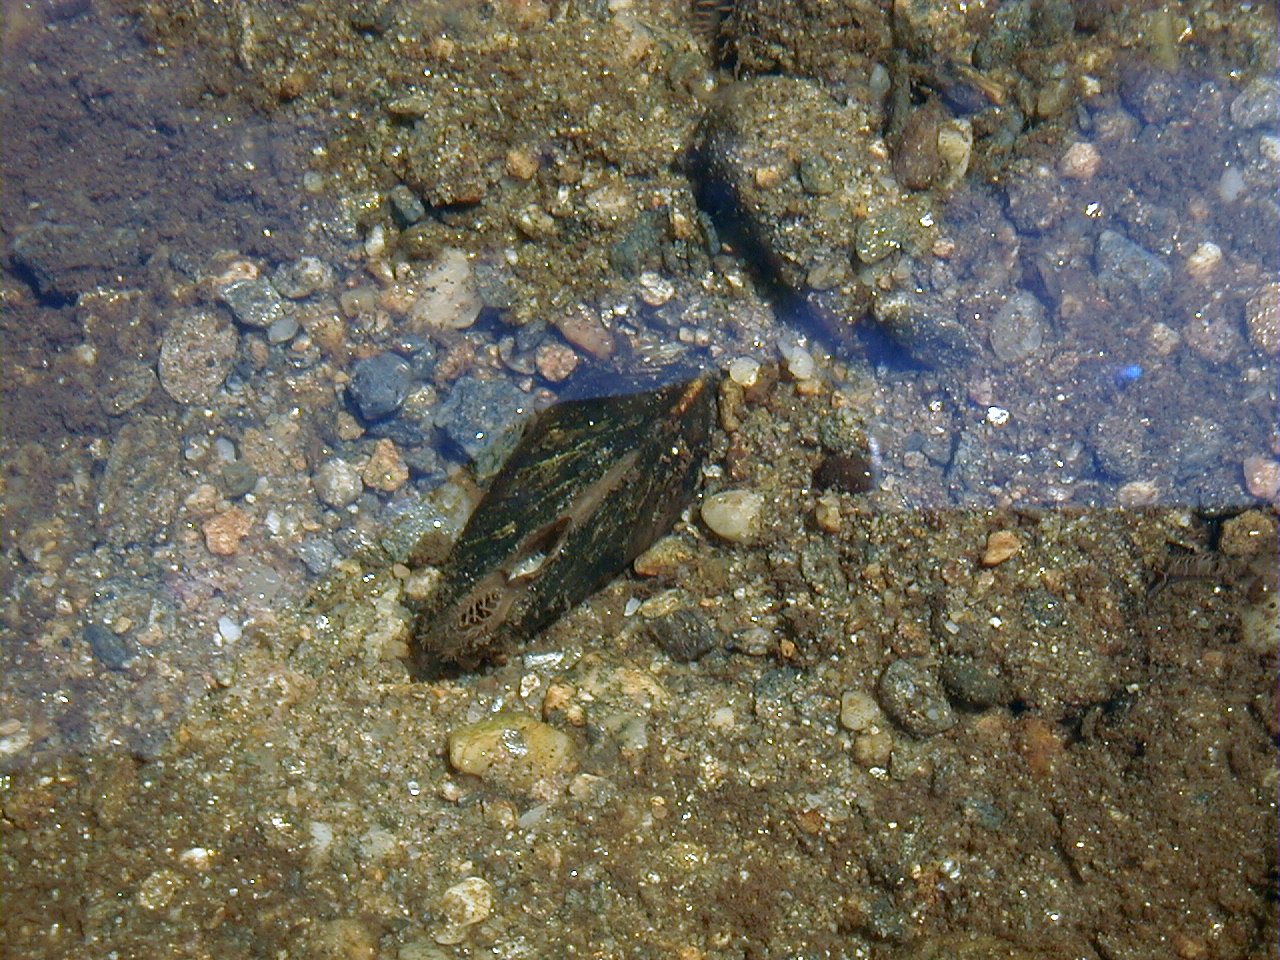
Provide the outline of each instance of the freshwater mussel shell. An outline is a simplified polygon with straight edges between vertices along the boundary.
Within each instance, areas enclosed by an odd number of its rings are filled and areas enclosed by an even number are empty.
[[[622,572],[634,558],[667,531],[694,496],[714,419],[717,373],[670,369],[606,382],[586,380],[576,387],[577,398],[565,399],[537,415],[483,497],[440,569],[439,587],[419,612],[411,646],[411,670],[421,679],[450,670],[468,670],[502,658],[511,646],[532,636]]]

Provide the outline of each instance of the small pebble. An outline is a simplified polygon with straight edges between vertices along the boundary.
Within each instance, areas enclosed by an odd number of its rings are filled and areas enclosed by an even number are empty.
[[[84,637],[89,644],[93,656],[109,670],[125,670],[133,655],[124,640],[104,625],[92,622],[84,627]]]
[[[834,534],[841,531],[843,524],[840,503],[838,496],[832,493],[826,493],[818,498],[814,510],[814,520],[819,529],[824,532]]]
[[[667,536],[660,539],[639,555],[633,563],[633,569],[639,576],[654,576],[676,573],[682,565],[692,559],[692,552],[684,540],[675,536]]]
[[[409,310],[409,320],[419,328],[464,329],[473,324],[483,306],[475,282],[470,261],[464,250],[447,248],[442,251],[433,267],[423,277],[420,284],[422,292]]]
[[[292,263],[281,266],[272,279],[273,285],[282,296],[292,300],[302,299],[322,290],[328,290],[334,285],[335,277],[333,268],[323,261],[315,257],[303,257]]]
[[[839,720],[842,727],[853,732],[865,732],[883,723],[882,711],[871,694],[861,690],[846,690],[841,695]]]
[[[355,364],[347,392],[361,419],[367,423],[383,419],[398,410],[412,387],[412,376],[409,364],[394,353],[382,352],[360,360]]]
[[[351,464],[341,458],[336,457],[327,461],[318,468],[313,477],[313,486],[320,501],[328,506],[338,509],[348,506],[358,498],[363,489],[361,473]]]
[[[220,389],[230,371],[236,348],[236,334],[225,318],[206,310],[188,310],[180,313],[172,320],[161,341],[158,365],[159,379],[162,387],[175,401],[185,404],[207,404]]]
[[[1243,471],[1246,488],[1251,496],[1265,500],[1274,501],[1280,493],[1280,462],[1264,455],[1250,455],[1243,460]]]
[[[1101,162],[1101,158],[1098,150],[1092,143],[1086,141],[1073,143],[1066,151],[1059,162],[1059,172],[1066,178],[1086,181],[1092,179],[1097,173]]]
[[[996,311],[992,318],[989,330],[989,338],[993,351],[1001,361],[1010,362],[1022,360],[1035,354],[1042,345],[1045,328],[1045,310],[1039,299],[1028,291],[1020,290],[1012,294]]]
[[[534,358],[535,368],[540,376],[552,383],[559,383],[568,378],[578,366],[579,360],[577,353],[570,347],[564,344],[553,342],[545,342],[536,349]]]
[[[470,375],[458,379],[436,411],[434,422],[457,447],[474,462],[478,476],[487,477],[496,472],[521,435],[525,419],[531,414],[530,397],[509,380],[480,380]]]
[[[782,344],[779,348],[787,367],[788,372],[792,378],[798,381],[805,381],[813,378],[816,370],[812,355],[802,346]]]
[[[527,714],[513,711],[502,711],[475,723],[465,725],[449,731],[447,738],[449,762],[453,769],[517,790],[527,790],[540,780],[571,769],[575,763],[573,742],[568,735]]]
[[[1151,480],[1134,480],[1124,484],[1116,491],[1116,499],[1119,506],[1126,509],[1133,509],[1153,506],[1159,502],[1160,492],[1159,487]]]
[[[664,305],[675,296],[675,287],[672,281],[654,272],[647,271],[641,273],[639,277],[638,296],[647,306],[656,307]]]
[[[409,479],[409,470],[394,443],[390,439],[382,438],[377,441],[373,452],[361,475],[365,486],[385,492],[395,492]]]
[[[1003,530],[993,532],[988,536],[986,546],[980,563],[986,567],[995,566],[1009,559],[1021,549],[1021,543],[1018,537],[1012,531]]]
[[[658,617],[648,623],[648,629],[659,647],[675,662],[693,662],[720,645],[715,631],[703,616],[694,610],[683,609]]]
[[[251,528],[253,522],[251,517],[236,507],[232,507],[205,520],[202,527],[207,549],[215,555],[230,556],[238,552],[241,541]]]
[[[759,493],[743,490],[725,490],[705,498],[701,507],[701,517],[709,529],[718,536],[728,541],[741,543],[750,539],[755,531],[764,502],[764,497]]]
[[[276,344],[285,343],[292,339],[299,332],[299,324],[294,315],[290,314],[281,317],[274,321],[267,329],[266,337],[269,343]]]
[[[257,473],[247,461],[241,460],[226,464],[222,469],[219,479],[219,485],[224,496],[230,499],[236,499],[244,496],[254,490],[259,478]]]
[[[1193,279],[1202,284],[1212,281],[1223,261],[1223,254],[1221,248],[1216,244],[1209,242],[1202,242],[1188,257],[1186,263],[1187,272]]]
[[[513,148],[505,155],[505,165],[507,173],[514,178],[521,180],[530,180],[536,175],[538,168],[538,160],[529,150],[520,148]]]
[[[438,907],[445,920],[445,924],[432,935],[436,942],[445,945],[461,943],[465,937],[468,928],[488,918],[492,912],[494,899],[493,887],[480,877],[470,877],[447,889],[441,896]]]
[[[231,311],[237,321],[245,326],[259,329],[268,327],[285,314],[285,302],[267,278],[257,278],[233,283],[221,289],[221,298]]]
[[[900,659],[892,663],[884,672],[877,687],[877,698],[884,711],[896,723],[913,736],[927,737],[943,732],[955,724],[956,718],[941,686],[933,676],[909,661]]]
[[[893,738],[889,730],[880,729],[861,734],[855,738],[852,751],[855,762],[864,767],[886,767],[891,760],[893,748]]]
[[[403,184],[398,184],[387,193],[387,201],[393,218],[401,228],[407,227],[424,219],[426,215],[426,208],[421,199],[408,187]]]
[[[758,380],[760,369],[760,363],[752,357],[739,357],[731,361],[728,367],[728,373],[731,380],[744,388],[754,386]]]

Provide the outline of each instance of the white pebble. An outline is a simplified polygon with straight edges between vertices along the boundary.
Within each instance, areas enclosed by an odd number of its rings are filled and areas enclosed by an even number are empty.
[[[1218,245],[1211,242],[1203,242],[1190,254],[1187,260],[1187,269],[1192,278],[1203,283],[1212,280],[1215,272],[1223,260],[1223,254],[1221,249]]]
[[[446,925],[434,934],[435,942],[446,945],[460,943],[465,936],[467,928],[483,921],[491,914],[493,906],[493,887],[480,877],[470,877],[444,891],[439,902],[439,908],[446,921]]]
[[[224,615],[218,620],[218,630],[223,639],[229,642],[236,642],[242,637],[242,627],[228,616]]]
[[[1217,190],[1219,197],[1222,201],[1230,203],[1237,199],[1245,190],[1245,183],[1242,172],[1238,166],[1230,166],[1224,170],[1219,180]]]
[[[235,445],[231,440],[225,437],[218,437],[214,443],[214,450],[218,458],[221,462],[228,463],[234,462],[237,458]]]
[[[448,248],[442,250],[436,262],[422,278],[420,286],[422,293],[409,309],[409,318],[416,326],[440,329],[465,329],[473,324],[483,305],[475,286],[474,274],[467,254],[460,249]]]
[[[782,344],[778,349],[786,362],[788,372],[794,379],[799,381],[812,379],[815,371],[814,361],[810,353],[803,346]]]
[[[728,374],[733,381],[743,387],[751,387],[757,382],[760,369],[760,363],[752,357],[739,357],[731,361],[728,367]]]
[[[712,532],[726,540],[733,542],[743,542],[749,539],[754,531],[764,502],[764,497],[758,493],[742,490],[725,490],[707,497],[702,503],[701,514],[703,521]]]

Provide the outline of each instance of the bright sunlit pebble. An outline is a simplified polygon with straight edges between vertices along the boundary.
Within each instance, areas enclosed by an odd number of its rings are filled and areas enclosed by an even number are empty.
[[[1008,422],[1010,415],[1008,410],[997,406],[992,406],[987,409],[986,419],[993,425],[1001,426]]]
[[[1059,172],[1066,178],[1081,180],[1090,180],[1097,174],[1101,159],[1098,149],[1090,142],[1084,141],[1072,144],[1066,151],[1059,162]]]
[[[1189,275],[1197,281],[1202,283],[1210,281],[1223,260],[1222,250],[1219,246],[1211,242],[1202,242],[1189,256],[1186,264]]]

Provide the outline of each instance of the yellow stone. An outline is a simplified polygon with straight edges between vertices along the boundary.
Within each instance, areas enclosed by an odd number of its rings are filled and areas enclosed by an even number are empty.
[[[377,443],[371,456],[362,473],[362,479],[367,487],[386,492],[393,492],[401,487],[408,480],[409,471],[393,442],[386,438],[380,438]]]
[[[1021,542],[1013,532],[1004,530],[991,533],[988,537],[986,547],[981,560],[982,565],[988,567],[998,565],[1011,557],[1021,549]]]

